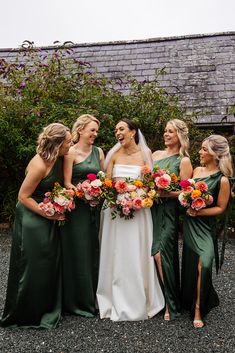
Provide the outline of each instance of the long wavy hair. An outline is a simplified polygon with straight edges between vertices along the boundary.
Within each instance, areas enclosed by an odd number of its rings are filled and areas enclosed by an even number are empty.
[[[168,120],[167,124],[171,124],[174,128],[176,131],[180,144],[180,149],[179,151],[180,157],[185,157],[185,156],[189,157],[189,145],[188,128],[185,122],[179,119],[173,119],[169,121]]]
[[[214,158],[220,170],[225,176],[232,177],[233,175],[233,171],[232,160],[230,152],[229,144],[226,138],[220,135],[217,135],[213,134],[203,140],[203,142],[207,142],[208,150],[208,151]]]
[[[58,157],[60,148],[64,142],[66,137],[66,133],[70,131],[69,128],[60,123],[53,123],[43,128],[43,130],[40,134],[37,141],[37,148],[36,150],[39,155],[45,160],[50,162],[54,162],[57,158]]]

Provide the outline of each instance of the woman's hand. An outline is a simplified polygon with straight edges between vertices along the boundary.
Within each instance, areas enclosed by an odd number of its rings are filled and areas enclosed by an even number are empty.
[[[196,217],[198,212],[197,210],[193,209],[191,207],[187,209],[186,213],[187,215],[192,217]]]
[[[170,196],[170,192],[169,192],[165,190],[158,190],[157,192],[161,198],[171,197]]]
[[[65,218],[65,214],[62,214],[56,213],[52,216],[50,216],[44,213],[45,214],[44,217],[50,220],[55,221],[63,221],[67,218]]]

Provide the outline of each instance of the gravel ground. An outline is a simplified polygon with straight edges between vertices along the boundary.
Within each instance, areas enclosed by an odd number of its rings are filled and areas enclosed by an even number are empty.
[[[56,330],[38,330],[6,329],[0,328],[0,353],[50,353],[73,353],[77,352],[90,353],[113,353],[117,352],[136,353],[140,352],[157,353],[196,353],[211,353],[235,353],[235,344],[234,295],[232,288],[234,277],[234,267],[235,239],[230,239],[226,249],[225,263],[222,270],[217,277],[214,273],[214,284],[221,301],[220,306],[214,309],[208,314],[205,327],[200,330],[194,329],[187,313],[183,313],[180,319],[170,322],[164,322],[161,314],[149,320],[134,322],[112,322],[108,320],[101,320],[97,317],[92,319],[70,316],[65,316]],[[4,233],[0,238],[0,312],[2,312],[4,302],[8,269],[10,246],[10,237]]]

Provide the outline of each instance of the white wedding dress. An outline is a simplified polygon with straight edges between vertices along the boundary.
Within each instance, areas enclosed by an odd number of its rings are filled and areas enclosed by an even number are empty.
[[[158,279],[155,266],[154,259],[151,255],[152,237],[152,221],[150,209],[142,209],[135,212],[133,219],[126,220],[118,216],[112,220],[110,209],[108,208],[103,211],[101,226],[101,246],[99,276],[97,295],[98,304],[101,318],[109,318],[114,321],[125,321],[144,320],[152,317],[164,308],[165,303],[161,288]],[[113,172],[113,177],[115,180],[127,177],[134,179],[140,178],[140,167],[131,165],[114,165]]]

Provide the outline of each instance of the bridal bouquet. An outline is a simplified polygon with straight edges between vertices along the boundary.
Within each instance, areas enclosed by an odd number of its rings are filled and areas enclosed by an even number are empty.
[[[70,212],[75,208],[75,204],[74,199],[75,194],[73,190],[69,190],[63,187],[57,182],[56,182],[52,191],[45,192],[45,196],[43,200],[39,205],[39,209],[45,212],[47,216],[52,216],[57,213],[60,214],[65,214],[66,212]],[[59,221],[59,225],[63,225],[65,221]]]
[[[127,178],[113,182],[112,188],[109,189],[106,198],[106,206],[109,206],[111,208],[112,218],[116,218],[117,214],[122,218],[126,219],[130,219],[134,217],[135,213],[143,208],[148,208],[152,207],[154,199],[157,197],[156,191],[150,188],[152,181],[150,177],[151,173],[151,169],[147,166],[143,166],[141,170],[142,178],[134,180]]]
[[[149,208],[153,205],[153,201],[156,194],[155,190],[150,190],[146,189],[144,181],[140,179],[131,180],[127,178],[126,179],[120,180],[113,183],[113,187],[112,196],[108,201],[108,205],[111,209],[112,217],[114,219],[118,213],[121,218],[130,219],[134,217],[135,212],[140,210],[143,208]]]
[[[78,183],[76,187],[76,196],[81,199],[89,203],[91,207],[95,207],[96,206],[102,201],[106,198],[110,198],[109,194],[112,193],[109,189],[111,190],[113,185],[111,180],[110,179],[106,177],[105,173],[101,171],[100,170],[97,174],[91,173],[87,175],[87,179],[82,182]]]
[[[195,182],[194,179],[189,179],[187,180],[183,180],[179,183],[182,189],[182,191],[179,195],[178,197],[179,201],[182,206],[188,208],[192,207],[191,208],[197,211],[213,203],[213,199],[212,195],[209,194],[208,189],[208,185],[203,181],[201,181]]]

